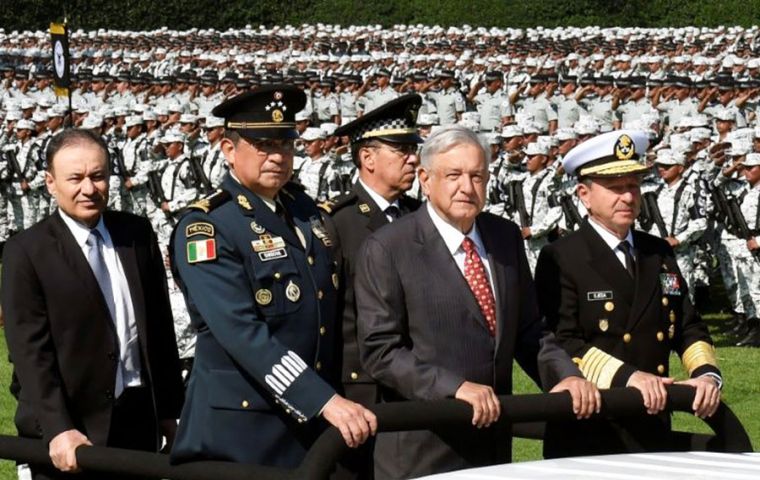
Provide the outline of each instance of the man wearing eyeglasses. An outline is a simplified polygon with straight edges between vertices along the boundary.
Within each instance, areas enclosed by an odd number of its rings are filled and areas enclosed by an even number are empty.
[[[336,130],[335,135],[350,137],[352,159],[358,170],[358,178],[350,193],[321,204],[320,208],[330,215],[325,221],[335,245],[334,249],[339,272],[339,318],[342,323],[342,344],[341,381],[346,397],[363,405],[373,405],[379,401],[377,386],[361,366],[357,341],[356,311],[353,287],[356,255],[365,238],[378,229],[392,222],[400,216],[417,209],[421,202],[403,194],[413,185],[418,164],[418,144],[423,142],[416,129],[417,113],[421,105],[421,97],[416,94],[408,94],[387,103]],[[367,445],[344,462],[352,474],[347,477],[371,478],[372,466],[371,446]]]
[[[235,96],[215,108],[212,113],[225,119],[225,135],[220,147],[231,169],[221,184],[221,191],[194,204],[173,233],[173,267],[197,331],[196,356],[172,458],[174,463],[207,459],[290,467],[298,466],[325,422],[337,426],[350,448],[363,443],[376,429],[376,419],[369,410],[336,394],[333,384],[336,371],[334,322],[338,288],[338,276],[328,248],[332,243],[315,204],[300,187],[288,182],[292,174],[295,137],[295,113],[303,109],[307,101],[304,92],[289,85],[272,85]]]

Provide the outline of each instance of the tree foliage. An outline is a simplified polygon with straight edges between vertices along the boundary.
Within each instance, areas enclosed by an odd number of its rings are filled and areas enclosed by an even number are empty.
[[[247,0],[175,0],[167,1],[145,0],[19,0],[6,0],[0,10],[0,26],[6,30],[45,30],[50,22],[67,19],[71,27],[89,30],[101,28],[115,29],[150,30],[165,26],[173,29],[204,28],[238,28],[248,24],[280,25],[318,22],[345,25],[379,24],[386,26],[395,24],[460,25],[511,27],[602,26],[632,26],[653,27],[694,25],[699,26],[737,25],[746,26],[760,24],[760,0],[722,0],[718,2],[699,0],[550,0],[382,0],[370,2],[358,0],[285,0],[269,1]]]

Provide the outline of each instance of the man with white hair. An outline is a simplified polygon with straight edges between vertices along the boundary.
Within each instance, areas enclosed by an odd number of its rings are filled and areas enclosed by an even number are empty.
[[[543,335],[542,325],[536,313],[535,295],[519,228],[511,222],[483,212],[488,176],[488,152],[475,133],[457,124],[434,131],[422,148],[419,176],[428,204],[368,236],[357,255],[356,290],[359,347],[363,364],[370,376],[380,383],[382,401],[456,398],[473,406],[472,428],[450,433],[439,431],[378,433],[375,454],[375,478],[409,478],[464,468],[508,462],[511,457],[511,433],[509,428],[489,428],[501,414],[498,396],[512,393],[512,359],[516,359],[535,382],[553,391],[570,390],[576,415],[581,419],[598,410],[600,403],[598,391],[582,378],[568,357],[558,349],[552,337]]]

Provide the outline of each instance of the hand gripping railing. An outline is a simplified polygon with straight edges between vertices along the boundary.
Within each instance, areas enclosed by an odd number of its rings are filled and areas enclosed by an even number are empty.
[[[113,474],[120,473],[175,480],[319,480],[327,478],[334,465],[348,449],[335,427],[324,432],[311,448],[300,466],[296,470],[212,461],[194,462],[176,466],[169,465],[167,456],[143,452],[102,447],[80,447],[76,453],[78,463],[83,469]],[[371,407],[378,419],[379,431],[384,432],[458,427],[469,428],[473,412],[469,405],[458,400],[448,399],[432,402],[402,402],[381,404]],[[503,425],[527,422],[574,420],[569,393],[501,396],[502,413],[498,423]],[[729,452],[753,451],[750,439],[738,419],[725,404],[721,404],[714,416],[704,420],[716,434],[706,442],[693,443],[698,448]],[[632,388],[602,390],[602,410],[599,416],[603,418],[646,414],[640,393]],[[23,463],[50,464],[47,448],[42,441],[0,435],[0,458],[12,459]],[[682,385],[668,386],[668,410],[690,412],[694,396],[694,388]]]

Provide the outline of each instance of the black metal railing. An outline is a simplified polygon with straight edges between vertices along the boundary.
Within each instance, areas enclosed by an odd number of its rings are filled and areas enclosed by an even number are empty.
[[[295,469],[287,469],[212,461],[194,462],[176,466],[170,465],[166,455],[102,447],[80,447],[76,453],[78,463],[85,470],[112,474],[119,473],[175,480],[322,480],[328,477],[335,464],[348,449],[335,427],[326,430],[308,452],[301,465]],[[404,402],[380,404],[372,407],[378,419],[379,431],[384,432],[444,428],[470,427],[472,408],[461,401],[450,399],[431,402]],[[552,394],[537,394],[501,396],[502,414],[498,423],[503,426],[511,424],[532,426],[514,430],[527,432],[530,437],[540,436],[541,427],[539,422],[573,419],[570,395],[565,392]],[[711,436],[676,432],[676,436],[687,449],[732,452],[752,451],[751,442],[741,423],[728,406],[722,403],[714,416],[704,420],[715,434]],[[15,460],[22,463],[50,464],[47,448],[42,441],[0,435],[0,458]],[[606,418],[646,414],[640,393],[632,388],[602,390],[603,405],[599,417]],[[668,410],[690,412],[694,397],[694,388],[682,385],[668,386]]]

